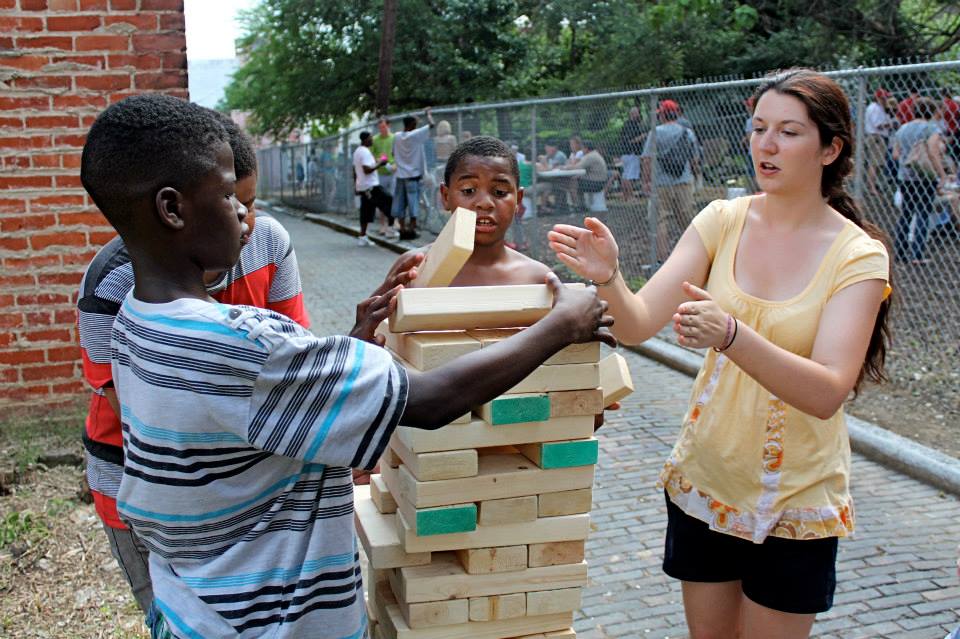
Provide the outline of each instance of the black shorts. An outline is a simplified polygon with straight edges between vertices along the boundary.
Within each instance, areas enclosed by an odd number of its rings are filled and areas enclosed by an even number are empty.
[[[376,186],[366,191],[358,193],[360,197],[360,222],[368,224],[374,221],[376,209],[380,209],[382,213],[389,218],[391,217],[392,198],[381,186]]]
[[[741,581],[744,595],[755,603],[777,611],[799,614],[812,614],[827,611],[832,607],[836,581],[836,558],[838,541],[836,537],[808,540],[798,540],[769,537],[761,544],[711,530],[707,524],[685,513],[667,497],[668,521],[663,569],[666,574],[680,580],[694,582],[712,582]]]

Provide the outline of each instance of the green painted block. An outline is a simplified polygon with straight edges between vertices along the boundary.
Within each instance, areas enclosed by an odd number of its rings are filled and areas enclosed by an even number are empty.
[[[545,443],[539,444],[540,454],[539,466],[544,469],[565,468],[597,464],[598,459],[598,440],[593,439],[589,440]]]
[[[477,510],[476,503],[458,506],[422,509],[416,511],[416,535],[423,536],[475,531],[477,523]]]
[[[501,425],[532,422],[545,421],[550,418],[550,397],[546,394],[505,396],[494,399],[490,403],[489,415],[484,414],[484,418],[492,425]]]

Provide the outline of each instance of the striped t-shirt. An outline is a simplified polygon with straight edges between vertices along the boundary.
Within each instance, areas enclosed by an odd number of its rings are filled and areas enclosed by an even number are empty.
[[[406,372],[380,347],[347,337],[318,338],[288,318],[266,310],[186,299],[160,304],[139,302],[129,293],[113,325],[110,356],[122,414],[125,467],[117,501],[120,514],[149,549],[155,603],[179,638],[323,636],[338,639],[365,637],[366,624],[353,519],[353,494],[350,468],[373,468],[403,412],[407,391]]]
[[[85,272],[78,297],[78,328],[85,379],[93,389],[85,426],[84,440],[87,460],[87,477],[97,512],[105,524],[114,528],[126,528],[117,515],[115,499],[123,469],[120,421],[105,398],[103,389],[112,384],[110,361],[110,336],[113,322],[123,300],[134,285],[132,264],[122,240],[117,236],[99,251]],[[306,327],[310,324],[304,307],[297,261],[289,235],[278,221],[260,214],[249,242],[243,247],[237,264],[207,289],[211,296],[224,303],[248,305],[280,312]]]

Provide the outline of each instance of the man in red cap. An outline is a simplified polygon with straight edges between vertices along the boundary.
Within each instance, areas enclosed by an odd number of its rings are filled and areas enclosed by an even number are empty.
[[[677,102],[668,99],[661,101],[656,113],[661,123],[655,129],[655,134],[647,137],[642,154],[642,179],[644,191],[650,192],[654,156],[656,160],[656,185],[658,201],[657,248],[657,260],[661,263],[666,260],[673,247],[694,216],[694,176],[699,173],[699,144],[692,130],[680,124],[681,108]]]
[[[877,183],[878,175],[878,167],[882,167],[886,161],[889,137],[894,128],[895,121],[886,111],[885,106],[891,94],[883,88],[877,88],[874,94],[874,100],[866,108],[864,127],[865,138],[864,151],[867,169],[867,186],[876,197],[880,194]]]

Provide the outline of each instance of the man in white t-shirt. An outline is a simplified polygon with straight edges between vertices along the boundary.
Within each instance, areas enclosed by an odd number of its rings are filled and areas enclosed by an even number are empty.
[[[867,187],[877,195],[877,187],[878,167],[882,167],[886,161],[889,137],[893,130],[895,121],[887,112],[885,106],[890,96],[889,92],[882,88],[878,88],[875,92],[873,101],[867,106],[864,121],[864,131],[865,135],[864,150],[868,174]]]
[[[424,146],[429,137],[429,130],[435,126],[429,106],[424,111],[429,124],[417,128],[418,121],[415,116],[409,115],[403,118],[404,130],[395,134],[393,146],[394,159],[397,166],[393,205],[393,216],[400,221],[400,239],[414,239],[419,236],[416,231],[416,225],[419,201],[420,183],[423,177],[426,164]]]
[[[355,193],[360,196],[360,234],[357,241],[358,246],[369,246],[373,244],[369,239],[366,232],[369,223],[374,220],[375,211],[378,207],[384,215],[389,215],[392,204],[392,199],[380,185],[377,170],[388,163],[387,156],[382,156],[379,161],[375,159],[370,149],[373,144],[373,136],[368,132],[363,130],[360,134],[360,143],[353,156],[353,164],[355,179]]]

